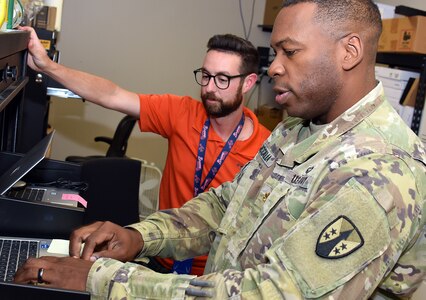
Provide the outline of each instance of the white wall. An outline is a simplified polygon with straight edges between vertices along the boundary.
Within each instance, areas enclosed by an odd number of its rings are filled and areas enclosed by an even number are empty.
[[[403,5],[414,8],[424,10],[426,10],[426,1],[424,0],[379,0],[375,2],[378,2],[397,6],[398,5]]]
[[[205,54],[207,41],[212,35],[220,33],[230,33],[245,36],[239,8],[239,0],[182,0],[178,1],[166,0],[122,0],[118,1],[106,0],[64,0],[58,48],[61,53],[61,63],[69,66],[105,77],[130,90],[142,93],[172,93],[199,97],[199,86],[195,83],[192,71],[201,66]],[[78,100],[52,99],[49,122],[57,131],[53,146],[52,158],[62,159],[71,154],[83,155],[105,153],[105,145],[93,142],[93,137],[100,135],[112,135],[115,127],[122,115]],[[163,168],[167,147],[166,140],[152,134],[140,133],[136,127],[129,142],[128,155],[153,161]],[[257,0],[255,6],[250,39],[255,46],[269,46],[270,33],[262,31],[257,25],[262,23],[264,11],[265,0]],[[253,1],[241,0],[246,29],[249,25]],[[262,85],[262,102],[273,102],[273,94],[266,79]],[[259,94],[257,89],[248,106],[252,108],[256,105]]]

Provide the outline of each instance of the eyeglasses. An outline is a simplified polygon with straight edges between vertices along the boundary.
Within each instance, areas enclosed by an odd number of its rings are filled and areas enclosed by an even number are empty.
[[[247,76],[249,74],[242,74],[231,76],[220,73],[219,73],[215,75],[211,75],[201,68],[200,68],[193,71],[194,73],[195,79],[197,83],[201,86],[207,86],[209,83],[211,78],[213,78],[216,86],[220,89],[224,90],[228,88],[230,84],[230,81],[235,78],[239,78]]]

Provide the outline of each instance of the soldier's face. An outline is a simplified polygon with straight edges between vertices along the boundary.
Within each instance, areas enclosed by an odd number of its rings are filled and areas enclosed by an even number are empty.
[[[282,9],[276,18],[271,38],[271,45],[276,55],[267,73],[275,80],[274,90],[277,94],[275,101],[285,108],[290,116],[299,117],[319,123],[328,123],[333,112],[342,84],[341,72],[338,67],[336,51],[337,44],[313,19],[316,4],[310,3],[301,3]]]

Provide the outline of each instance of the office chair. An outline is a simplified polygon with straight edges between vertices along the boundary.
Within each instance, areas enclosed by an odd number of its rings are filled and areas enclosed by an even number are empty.
[[[105,156],[100,155],[84,156],[69,156],[64,159],[67,161],[77,163],[81,163],[90,160],[98,158],[109,157],[124,157],[127,149],[127,143],[130,135],[138,119],[132,116],[126,115],[119,123],[112,138],[103,136],[98,136],[93,139],[97,142],[101,142],[108,143],[109,147],[105,155]]]

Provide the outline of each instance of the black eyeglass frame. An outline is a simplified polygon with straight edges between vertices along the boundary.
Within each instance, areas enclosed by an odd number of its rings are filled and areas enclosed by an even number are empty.
[[[212,78],[214,79],[214,82],[217,88],[223,90],[225,90],[230,87],[229,86],[232,79],[245,77],[249,75],[250,73],[241,74],[235,75],[232,76],[221,73],[215,74],[217,75],[212,75],[207,72],[202,68],[200,68],[193,71],[196,83],[200,85],[201,86],[207,86]],[[228,79],[227,84],[227,86],[223,88],[218,86],[216,79],[217,76],[223,76],[227,78]],[[203,83],[198,82],[197,77],[197,73],[198,73],[201,72],[208,76],[209,78],[206,84],[201,84]]]

